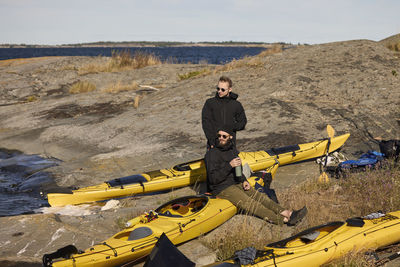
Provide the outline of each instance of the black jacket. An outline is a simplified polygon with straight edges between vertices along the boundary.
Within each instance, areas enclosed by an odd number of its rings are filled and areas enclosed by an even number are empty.
[[[229,162],[233,159],[237,157],[239,153],[235,147],[230,143],[227,147],[223,148],[217,146],[208,150],[205,156],[205,162],[207,174],[207,187],[208,191],[214,195],[216,195],[226,188],[232,185],[246,180],[244,176],[237,178],[235,175],[235,169],[231,166]]]
[[[238,95],[231,92],[228,97],[220,98],[216,92],[215,97],[209,98],[205,103],[202,110],[202,127],[208,141],[209,145],[216,145],[216,135],[219,127],[223,125],[229,125],[234,132],[234,142],[236,137],[236,131],[244,130],[247,120],[243,107],[239,101],[237,101]]]

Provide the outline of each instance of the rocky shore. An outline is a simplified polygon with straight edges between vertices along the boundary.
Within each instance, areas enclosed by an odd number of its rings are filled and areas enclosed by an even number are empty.
[[[234,82],[233,88],[246,111],[248,122],[245,130],[238,133],[238,148],[243,152],[312,141],[326,137],[325,126],[330,123],[338,134],[350,132],[351,136],[341,151],[350,157],[356,157],[370,149],[379,150],[375,138],[400,139],[400,53],[389,50],[382,43],[366,40],[349,41],[297,47],[269,55],[261,55],[245,59],[222,70],[213,65],[165,64],[117,72],[79,73],[80,67],[92,64],[101,64],[107,59],[99,57],[51,57],[0,61],[0,147],[60,159],[61,164],[50,169],[56,184],[61,187],[94,185],[110,179],[165,167],[203,157],[206,143],[201,127],[201,109],[205,100],[215,94],[215,85],[220,75],[228,75]],[[2,266],[39,266],[42,255],[72,243],[83,249],[103,240],[119,231],[116,218],[133,216],[145,210],[153,209],[172,197],[195,193],[194,188],[184,188],[164,194],[127,199],[116,209],[101,211],[99,207],[93,214],[78,216],[47,214],[24,215],[0,218],[0,262]],[[318,175],[318,165],[312,162],[279,168],[273,187],[287,187]],[[215,260],[215,255],[196,239],[179,247],[189,258],[201,265]],[[87,93],[71,94],[68,87],[79,81],[87,81],[96,85],[96,90]],[[139,85],[137,90],[109,93],[104,90],[114,84],[131,84],[133,81]],[[181,80],[178,75],[210,69],[209,74]],[[290,230],[275,228],[284,235],[291,235]],[[140,97],[139,106],[134,106],[135,95]],[[222,227],[236,222],[236,216]]]

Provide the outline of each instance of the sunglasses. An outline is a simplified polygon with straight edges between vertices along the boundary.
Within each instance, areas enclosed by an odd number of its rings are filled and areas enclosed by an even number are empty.
[[[222,138],[221,137],[224,139],[226,139],[230,136],[228,135],[227,135],[221,134],[223,135],[219,134],[218,133],[218,138]]]
[[[221,88],[217,86],[216,88],[218,92],[219,91],[225,92],[227,89],[223,88]]]

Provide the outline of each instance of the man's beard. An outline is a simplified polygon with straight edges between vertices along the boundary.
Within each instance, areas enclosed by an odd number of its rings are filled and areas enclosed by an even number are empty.
[[[231,145],[231,139],[229,139],[224,143],[226,144],[222,144],[218,139],[217,147],[221,148],[222,149],[226,149],[230,147]]]

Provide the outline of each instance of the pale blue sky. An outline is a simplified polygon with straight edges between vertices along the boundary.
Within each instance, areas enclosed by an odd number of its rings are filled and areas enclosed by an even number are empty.
[[[288,0],[284,1],[252,0],[86,0],[0,0],[0,44],[10,43],[41,44],[61,44],[103,41],[191,41],[195,42],[206,41],[244,41],[306,43],[310,44],[359,39],[380,40],[400,32],[400,0]]]

